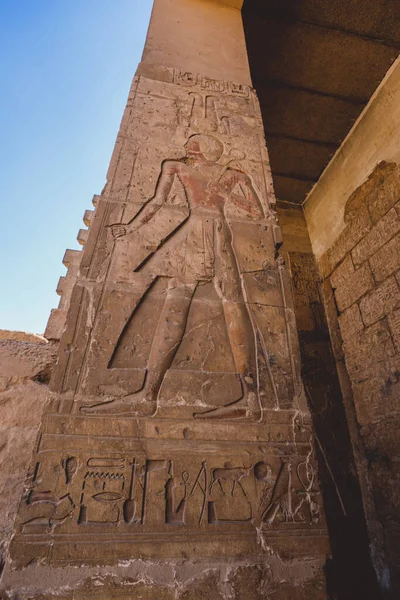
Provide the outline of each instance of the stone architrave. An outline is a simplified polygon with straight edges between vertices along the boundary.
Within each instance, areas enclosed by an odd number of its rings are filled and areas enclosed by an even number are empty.
[[[232,562],[244,555],[266,561],[271,553],[323,564],[328,548],[324,519],[310,440],[310,420],[305,404],[299,369],[299,350],[286,270],[279,253],[280,233],[275,214],[271,177],[257,98],[252,88],[175,69],[149,66],[134,79],[105,186],[92,219],[71,301],[52,385],[53,398],[44,417],[26,491],[20,505],[10,552],[14,570],[35,562],[51,566],[112,565],[131,560],[228,559]]]

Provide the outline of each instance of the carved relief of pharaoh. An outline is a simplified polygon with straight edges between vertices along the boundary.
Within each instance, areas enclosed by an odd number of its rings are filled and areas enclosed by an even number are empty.
[[[259,419],[261,413],[258,385],[256,339],[256,330],[241,277],[230,226],[226,214],[229,207],[236,206],[250,219],[261,220],[265,218],[259,196],[251,178],[233,157],[227,164],[221,164],[224,147],[220,140],[211,135],[193,134],[185,144],[186,156],[178,160],[165,160],[162,165],[154,195],[131,221],[125,224],[119,223],[111,226],[113,236],[116,242],[151,224],[167,201],[176,180],[178,180],[184,192],[187,209],[180,221],[169,235],[158,240],[146,259],[135,270],[154,283],[159,277],[168,279],[167,291],[151,344],[143,387],[119,398],[110,399],[80,408],[86,414],[117,414],[154,415],[157,409],[157,400],[161,386],[184,336],[190,306],[197,287],[204,282],[211,282],[222,306],[226,327],[237,375],[240,379],[242,393],[240,398],[218,407],[194,414],[195,418]]]

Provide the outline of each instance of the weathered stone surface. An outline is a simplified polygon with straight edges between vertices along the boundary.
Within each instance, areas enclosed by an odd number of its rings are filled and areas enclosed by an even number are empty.
[[[0,392],[0,402],[2,413],[2,422],[0,428],[1,447],[0,454],[0,469],[1,473],[0,482],[1,507],[0,514],[0,554],[4,562],[4,551],[7,546],[13,530],[13,524],[23,487],[26,473],[34,446],[42,413],[47,397],[46,388],[34,383],[30,382],[13,387],[12,390]]]
[[[45,567],[36,567],[36,571],[40,572],[41,584],[30,579],[35,569],[31,566],[19,574],[22,591],[18,595],[23,600],[45,600],[55,597],[65,600],[85,600],[88,596],[104,600],[115,598],[119,600],[137,599],[146,600],[197,600],[201,598],[211,600],[258,600],[269,596],[289,599],[290,588],[296,600],[305,600],[310,597],[314,600],[324,600],[326,596],[324,587],[323,577],[315,578],[315,572],[321,570],[322,563],[318,561],[306,562],[294,560],[285,561],[274,555],[264,561],[260,557],[253,562],[245,558],[239,559],[236,564],[226,560],[216,559],[212,562],[206,559],[197,563],[186,560],[153,562],[143,561],[117,566],[111,576],[108,568],[103,567],[91,568],[68,568],[58,569],[59,579],[63,589],[55,587],[57,580],[54,576],[55,571]],[[35,591],[35,587],[40,589],[47,587],[51,592],[43,593]],[[16,581],[15,577],[18,573],[12,573],[9,581]],[[4,597],[9,597],[13,591],[10,587]],[[296,581],[296,586],[291,585],[291,581]]]
[[[400,391],[400,362],[398,358],[396,360],[388,361],[378,364],[373,371],[371,370],[363,377],[364,381],[354,384],[354,398],[359,422],[365,427],[388,419],[388,417],[398,420],[400,413],[398,402]],[[391,487],[390,482],[384,482],[384,485]]]
[[[326,597],[326,586],[324,578],[315,579],[313,567],[318,569],[318,565],[310,565],[306,568],[294,561],[289,564],[274,565],[275,568],[269,568],[264,564],[255,566],[238,568],[231,578],[231,584],[234,594],[234,598],[254,600],[261,600],[265,598],[276,598],[280,600],[310,600],[308,599],[318,600]],[[298,585],[294,587],[289,581],[293,576],[296,571],[297,573]]]
[[[382,233],[385,235],[387,231],[385,226],[386,222],[383,218],[388,212],[392,206],[396,204],[400,198],[400,178],[397,166],[394,162],[388,163],[383,161],[378,164],[376,169],[369,179],[370,191],[367,197],[368,208],[374,222],[378,223],[382,218],[383,224],[381,227]]]
[[[379,283],[398,270],[400,251],[400,235],[396,235],[370,258],[370,263],[374,276]]]
[[[45,337],[38,334],[34,334],[20,331],[0,330],[0,340],[9,340],[25,342],[38,343],[46,343],[47,341]]]
[[[64,330],[67,314],[67,310],[63,309],[52,309],[46,327],[45,332],[45,336],[47,340],[54,340],[58,341],[60,340]]]
[[[353,381],[358,382],[367,379],[374,374],[375,370],[381,361],[388,360],[396,355],[396,352],[387,322],[382,320],[361,331],[348,340],[345,345],[346,364]],[[343,326],[341,322],[341,329],[343,332]]]
[[[354,341],[355,337],[353,337],[364,329],[364,325],[361,319],[361,315],[359,307],[356,303],[354,305],[344,311],[340,314],[339,319],[341,334],[343,341],[350,344]]]
[[[220,587],[218,579],[213,573],[203,579],[196,581],[189,586],[183,593],[179,595],[179,600],[195,600],[199,599],[204,600],[223,600],[225,596],[221,592],[219,588]]]
[[[0,340],[0,354],[1,358],[0,367],[0,391],[4,391],[16,384],[25,383],[29,380],[33,380],[42,383],[48,383],[56,358],[58,346],[40,338],[39,341],[21,341],[17,339],[4,339]],[[30,333],[28,339],[31,340],[35,339]]]
[[[333,272],[330,277],[330,282],[333,288],[335,289],[342,286],[345,286],[348,278],[355,272],[355,268],[352,260],[351,255],[347,255],[343,261],[340,264]]]
[[[382,217],[382,218],[361,241],[352,251],[351,254],[353,261],[356,266],[359,266],[372,255],[382,246],[392,238],[400,229],[400,218],[394,207]]]
[[[319,241],[319,246],[325,250],[317,252],[320,266],[324,277],[328,276],[339,262],[351,249],[356,265],[360,264],[398,231],[398,219],[390,209],[399,201],[400,189],[400,180],[396,163],[392,162],[381,161],[373,170],[365,182],[358,186],[350,196],[343,199],[343,205],[337,208],[343,215],[343,225],[327,249],[323,239]],[[306,205],[306,213],[309,220],[313,225],[313,238],[317,237],[315,229],[315,219],[313,208],[314,198],[311,194],[310,200]],[[336,232],[341,219],[335,224],[330,233],[326,231],[327,224],[322,217],[320,221],[327,239],[332,237],[332,231]],[[314,195],[317,202],[318,190],[316,190]],[[330,189],[335,190],[334,182]],[[352,173],[353,177],[359,175]]]
[[[365,264],[349,275],[342,283],[338,283],[336,287],[335,294],[337,305],[339,310],[342,311],[349,307],[358,300],[365,294],[374,287],[374,280],[369,265]]]
[[[351,220],[347,220],[345,229],[338,237],[333,244],[320,259],[321,268],[324,276],[328,276],[336,266],[356,245],[368,233],[372,226],[372,220],[368,211],[367,207],[363,206],[359,210]]]
[[[400,309],[396,309],[389,317],[388,320],[391,333],[398,352],[400,354]]]
[[[347,226],[321,259],[322,270],[334,289],[334,297],[339,312],[340,331],[343,342],[342,355],[345,361],[347,374],[340,368],[343,391],[354,402],[357,434],[353,434],[355,447],[359,452],[358,431],[360,431],[365,455],[359,454],[359,469],[368,483],[364,488],[364,502],[371,507],[368,512],[370,535],[379,548],[372,557],[382,586],[397,590],[399,578],[396,563],[399,522],[394,510],[400,486],[393,466],[398,462],[397,435],[394,431],[399,421],[400,342],[399,313],[400,292],[398,275],[400,259],[398,201],[400,191],[398,166],[394,163],[380,162],[368,178],[349,198],[344,211]],[[364,237],[354,246],[354,223],[365,223]],[[367,228],[368,216],[375,225]],[[389,567],[393,581],[387,581]],[[331,272],[340,256],[341,263]],[[383,564],[389,565],[384,573]],[[365,463],[369,470],[365,474]],[[340,351],[334,354],[340,358]]]
[[[25,477],[37,435],[44,406],[49,396],[47,386],[56,357],[57,346],[48,342],[40,336],[18,332],[2,332],[0,344],[0,403],[1,409],[0,446],[0,561],[4,562],[5,554],[12,532],[13,524],[18,505],[23,489]]]
[[[400,289],[395,278],[394,277],[390,277],[360,300],[360,308],[363,321],[367,327],[381,318],[389,314],[400,305]]]

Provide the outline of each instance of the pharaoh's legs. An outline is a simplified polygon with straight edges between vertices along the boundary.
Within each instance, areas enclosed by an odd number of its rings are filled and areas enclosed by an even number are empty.
[[[166,298],[162,309],[154,338],[151,347],[148,364],[147,373],[144,389],[141,393],[150,402],[156,402],[159,391],[165,375],[171,364],[182,339],[185,331],[188,314],[192,298],[197,284],[195,283],[184,283],[177,279],[171,279],[169,285]]]
[[[107,402],[89,407],[82,407],[81,411],[90,414],[134,413],[140,415],[150,415],[155,413],[157,406],[157,397],[165,375],[171,364],[184,334],[190,305],[197,283],[185,283],[178,279],[170,279],[168,289],[162,310],[158,318],[158,323],[152,343],[148,362],[147,371],[144,387],[138,392]]]
[[[216,237],[217,243],[214,285],[221,299],[230,343],[236,368],[240,378],[243,393],[240,399],[222,407],[195,414],[195,418],[238,418],[249,417],[256,419],[260,417],[261,412],[258,394],[257,358],[256,349],[256,336],[247,305],[243,294],[239,271],[233,249],[231,234],[227,225],[220,221],[216,229]]]

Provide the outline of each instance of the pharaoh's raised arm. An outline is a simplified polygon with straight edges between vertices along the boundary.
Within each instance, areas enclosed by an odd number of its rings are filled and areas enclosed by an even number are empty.
[[[111,230],[114,238],[120,237],[135,232],[143,225],[150,221],[157,212],[166,201],[171,190],[177,169],[177,161],[164,161],[162,165],[161,172],[156,185],[154,196],[147,201],[137,215],[131,221],[126,224],[119,223],[111,225]]]
[[[160,175],[157,182],[155,192],[153,199],[157,205],[161,205],[166,201],[172,188],[174,178],[178,171],[180,165],[179,161],[167,160],[163,162]]]
[[[230,197],[233,202],[240,208],[245,210],[255,218],[264,218],[264,211],[259,198],[258,194],[255,189],[251,179],[248,175],[240,171],[232,170],[234,169],[228,171],[232,188],[233,189],[237,183],[243,193],[243,197],[237,195],[232,193]]]

